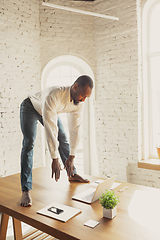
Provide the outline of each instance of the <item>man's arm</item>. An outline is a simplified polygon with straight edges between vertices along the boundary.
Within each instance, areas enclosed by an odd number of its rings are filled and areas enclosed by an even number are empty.
[[[75,155],[79,142],[80,138],[80,129],[82,122],[82,115],[83,103],[81,103],[77,110],[79,110],[74,112],[75,111],[70,112],[67,114],[68,120],[69,137],[70,151],[70,155],[76,156]]]
[[[45,134],[46,138],[50,153],[52,159],[54,159],[58,158],[58,141],[57,139],[58,135],[57,116],[56,105],[56,101],[54,101],[53,97],[52,100],[50,98],[52,97],[49,96],[48,96],[44,104],[42,113],[44,126],[45,132]]]
[[[74,160],[76,152],[80,138],[80,128],[82,121],[82,116],[83,104],[80,104],[78,107],[76,112],[73,111],[73,112],[68,113],[67,118],[68,116],[68,127],[70,136],[69,140],[70,148],[70,155],[68,159],[67,159],[65,164],[67,172],[68,177],[71,177],[73,175],[74,165]]]
[[[42,113],[44,126],[46,138],[50,153],[52,160],[51,168],[52,170],[52,179],[55,173],[55,181],[58,181],[59,177],[60,179],[60,174],[61,166],[58,160],[58,144],[59,144],[57,140],[58,134],[57,119],[56,102],[56,98],[55,98],[52,96],[47,96],[45,100]]]

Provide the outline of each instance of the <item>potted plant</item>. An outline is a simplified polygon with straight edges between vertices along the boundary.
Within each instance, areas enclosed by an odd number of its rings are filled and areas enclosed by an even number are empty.
[[[114,191],[107,191],[107,189],[105,193],[102,193],[101,197],[99,199],[100,204],[103,206],[103,217],[110,218],[108,219],[112,219],[116,216],[117,212],[117,204],[120,202],[119,197],[119,196],[117,197],[115,196]]]

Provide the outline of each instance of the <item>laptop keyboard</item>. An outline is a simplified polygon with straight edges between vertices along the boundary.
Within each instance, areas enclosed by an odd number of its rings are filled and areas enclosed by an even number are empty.
[[[91,201],[95,192],[96,191],[92,192],[93,193],[86,195],[88,196],[83,197],[82,199],[86,201]]]

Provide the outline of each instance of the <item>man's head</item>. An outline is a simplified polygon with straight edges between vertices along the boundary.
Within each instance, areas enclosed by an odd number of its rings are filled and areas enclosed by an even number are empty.
[[[71,87],[71,101],[72,99],[75,105],[76,105],[80,102],[81,102],[85,101],[86,97],[90,97],[92,90],[93,86],[93,82],[91,78],[90,77],[86,75],[83,75],[77,78],[77,79]]]

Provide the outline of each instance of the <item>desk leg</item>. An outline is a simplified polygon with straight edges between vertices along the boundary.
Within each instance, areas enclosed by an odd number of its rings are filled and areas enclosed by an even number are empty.
[[[22,234],[21,221],[18,220],[14,218],[11,219],[13,219],[13,223],[14,235],[14,240],[22,240],[23,238]]]
[[[0,228],[0,240],[6,240],[7,229],[8,225],[9,216],[6,214],[2,213],[1,221]]]

